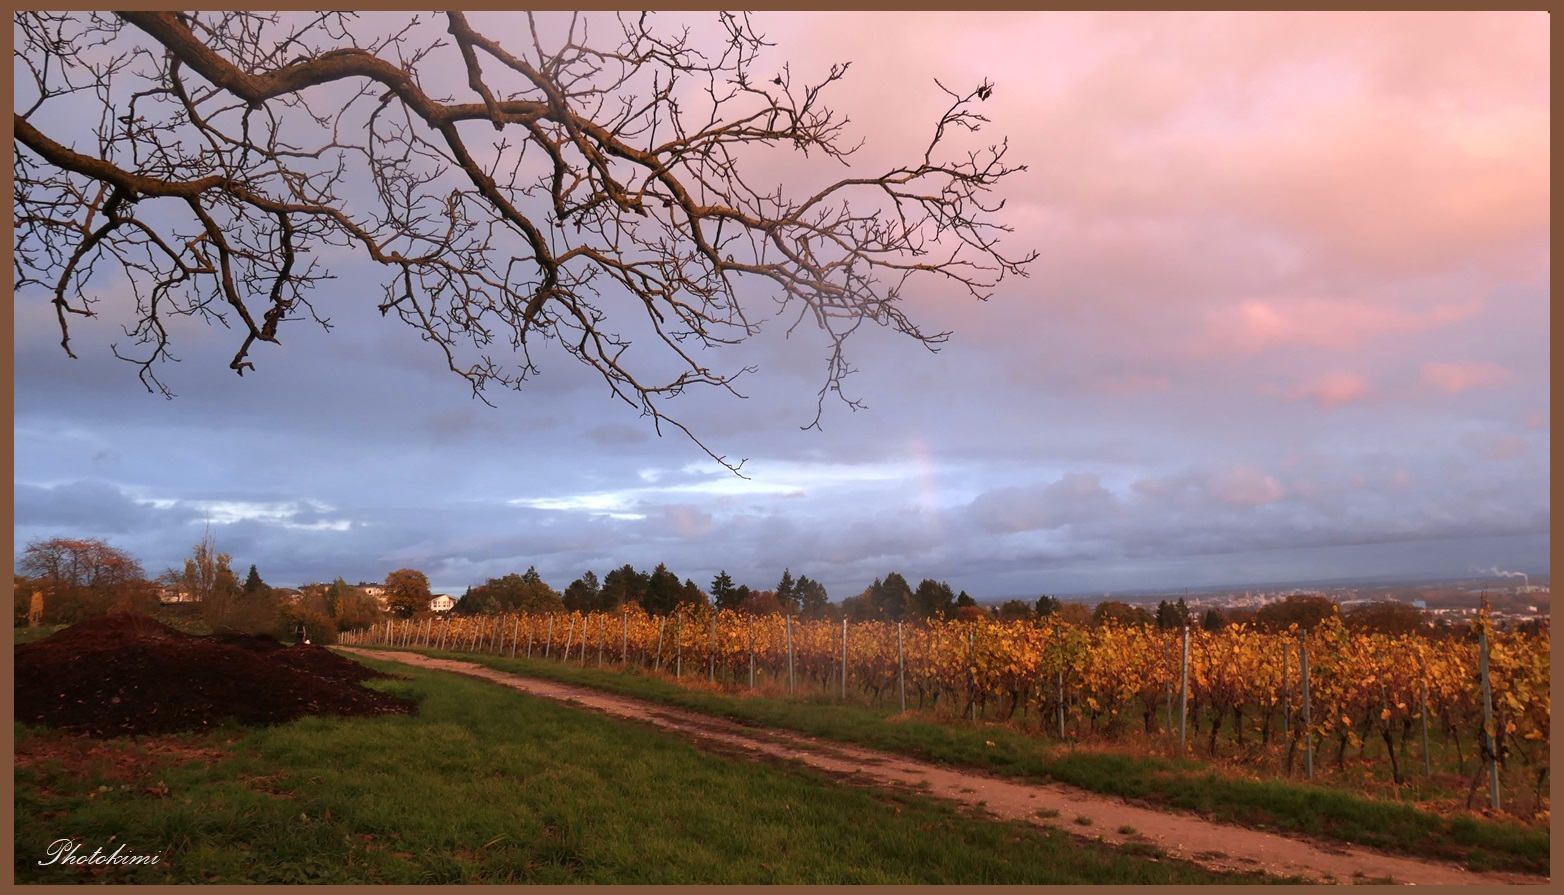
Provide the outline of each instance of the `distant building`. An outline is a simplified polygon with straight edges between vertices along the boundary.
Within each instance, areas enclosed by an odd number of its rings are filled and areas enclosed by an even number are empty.
[[[430,611],[435,612],[447,612],[454,608],[456,602],[456,598],[449,594],[442,593],[433,596],[429,604]]]
[[[198,602],[195,596],[188,591],[169,587],[164,587],[159,589],[159,600],[161,604],[172,604]]]
[[[361,583],[357,586],[363,593],[375,599],[380,609],[384,612],[388,607],[388,602],[384,585],[379,584]]]

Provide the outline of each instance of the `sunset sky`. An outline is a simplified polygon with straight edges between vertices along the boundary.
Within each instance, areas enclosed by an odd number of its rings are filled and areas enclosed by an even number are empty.
[[[485,407],[415,332],[377,314],[379,271],[347,261],[315,299],[336,325],[329,334],[303,321],[253,355],[257,369],[240,379],[226,368],[240,337],[198,324],[185,328],[162,375],[178,397],[151,396],[108,348],[119,336],[115,315],[73,325],[78,361],[64,357],[47,295],[19,292],[15,301],[14,546],[57,535],[103,538],[137,556],[151,575],[182,561],[209,520],[220,548],[273,585],[380,579],[395,568],[420,568],[445,593],[534,566],[553,587],[628,563],[647,571],[660,562],[706,589],[719,569],[752,588],[772,588],[784,569],[820,580],[837,601],[889,572],[942,580],[981,599],[1377,576],[1469,577],[1549,570],[1549,46],[1547,14],[760,13],[752,21],[776,44],[765,57],[810,80],[839,60],[853,65],[829,98],[865,145],[843,177],[915,158],[946,100],[933,81],[965,89],[993,80],[983,141],[1009,138],[1011,160],[1029,167],[1006,187],[1011,253],[1040,252],[1028,279],[1007,280],[986,304],[932,288],[907,296],[908,313],[927,329],[954,333],[938,354],[886,331],[861,331],[850,343],[857,412],[828,403],[820,432],[800,429],[812,420],[825,359],[817,339],[785,337],[786,318],[720,361],[760,368],[740,381],[747,398],[692,390],[667,407],[716,453],[746,461],[739,479],[675,431],[662,436],[562,351],[540,353],[541,377]]]

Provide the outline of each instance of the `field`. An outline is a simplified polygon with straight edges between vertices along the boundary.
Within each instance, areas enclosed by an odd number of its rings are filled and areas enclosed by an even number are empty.
[[[463,678],[368,661],[411,677],[372,686],[418,699],[418,715],[353,719],[314,718],[258,730],[233,727],[201,735],[94,741],[17,725],[17,881],[230,882],[888,882],[893,883],[1230,882],[1251,880],[1175,859],[1130,829],[1075,827],[1086,839],[1033,822],[997,819],[979,802],[961,806],[911,790],[854,785],[788,761],[754,762],[634,723],[616,721]],[[526,641],[490,639],[486,653],[418,650],[698,711],[758,730],[792,731],[1020,781],[1057,781],[1171,812],[1461,864],[1477,872],[1548,873],[1547,816],[1493,816],[1461,810],[1467,775],[1445,771],[1396,783],[1375,755],[1349,756],[1340,770],[1323,761],[1314,782],[1256,771],[1246,761],[1280,759],[1274,752],[1241,750],[1225,731],[1214,758],[1192,748],[1179,757],[1166,730],[1149,739],[1124,739],[1072,719],[1069,741],[1051,739],[1049,719],[935,708],[901,710],[859,687],[788,687],[784,678],[748,684],[747,668],[616,666],[608,652],[551,650],[526,658]],[[42,848],[62,837],[124,842],[165,857],[158,867],[74,869],[35,866]],[[1448,763],[1454,750],[1436,732],[1432,752]]]
[[[447,674],[414,671],[409,679],[375,686],[420,700],[419,715],[346,720],[314,718],[262,730],[235,729],[141,741],[90,741],[32,728],[17,729],[15,878],[18,883],[518,883],[1214,883],[1232,879],[1176,862],[1160,861],[1026,825],[974,818],[927,797],[842,787],[819,773],[714,757],[684,741]],[[163,858],[155,867],[37,867],[46,844],[64,836],[90,844],[117,841]]]

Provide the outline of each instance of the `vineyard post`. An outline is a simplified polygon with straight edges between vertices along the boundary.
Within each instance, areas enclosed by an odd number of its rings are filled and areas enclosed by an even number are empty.
[[[545,649],[544,658],[548,659],[551,653],[552,633],[552,628],[554,624],[554,614],[550,613],[548,617],[548,622],[545,637]]]
[[[682,615],[676,615],[675,620],[675,631],[676,661],[676,679],[682,678]]]
[[[1479,672],[1482,692],[1484,751],[1489,767],[1490,797],[1491,806],[1496,812],[1500,807],[1500,797],[1497,761],[1497,748],[1494,733],[1491,684],[1489,668],[1489,649],[1486,622],[1479,625]]]
[[[383,642],[387,645],[391,645],[392,629],[392,621],[388,619],[387,621],[385,638]]]
[[[978,714],[977,701],[977,686],[975,656],[975,628],[969,628],[969,656],[968,671],[972,721],[976,723]]]
[[[527,657],[529,661],[532,656],[535,634],[534,619],[530,614],[527,619],[528,645]]]
[[[1187,623],[1183,629],[1182,650],[1181,699],[1179,729],[1179,744],[1181,755],[1186,751],[1186,739],[1187,723],[1190,638],[1189,629]]]
[[[521,616],[519,613],[515,619],[511,649],[511,658],[515,658],[519,642],[519,636],[521,628]]]
[[[749,686],[752,691],[755,685],[755,671],[754,638],[754,619],[752,615],[749,621],[748,636],[749,634]]]
[[[1302,692],[1303,734],[1305,745],[1306,779],[1313,781],[1313,765],[1312,720],[1311,710],[1309,669],[1307,647],[1307,629],[1300,632],[1300,668]]]
[[[575,624],[575,613],[571,613],[570,624],[567,630],[567,634],[562,653],[562,662],[568,662],[569,653],[573,640],[573,635]]]
[[[606,621],[606,616],[600,615],[598,652],[597,661],[597,666],[601,668],[603,661],[604,638]]]
[[[1058,720],[1059,735],[1061,742],[1065,737],[1065,711],[1063,677],[1062,665],[1061,669],[1057,672],[1056,685],[1057,720]]]
[[[841,681],[841,695],[844,702],[846,701],[847,685],[847,676],[848,672],[847,667],[848,655],[847,636],[848,620],[844,617],[842,631],[842,658]]]
[[[793,644],[791,634],[791,616],[785,618],[785,634],[788,656],[788,669],[789,693],[793,694],[795,690],[794,659]]]
[[[717,613],[713,612],[710,630],[709,648],[708,650],[709,680],[714,682],[715,676],[715,653],[717,621]]]
[[[628,612],[627,609],[623,612],[622,619],[622,632],[621,663],[622,667],[628,667],[628,654],[627,650],[628,642]]]
[[[1429,748],[1427,691],[1427,671],[1426,654],[1419,648],[1420,670],[1420,708],[1422,735],[1423,756],[1425,760],[1425,772],[1428,777],[1432,776],[1431,756]]]
[[[1170,671],[1165,683],[1165,716],[1166,720],[1165,729],[1169,737],[1173,729],[1172,714],[1171,671],[1169,667],[1171,663],[1171,641],[1164,641],[1164,668]]]
[[[657,651],[653,666],[654,671],[660,670],[661,664],[661,651],[663,642],[665,623],[666,625],[666,617],[660,615],[658,632]]]
[[[588,643],[589,627],[588,617],[584,615],[582,621],[583,636],[582,637],[580,651],[580,667],[584,668],[586,661],[586,651]]]
[[[442,616],[441,635],[438,642],[440,650],[444,650],[445,646],[446,638],[449,632],[449,616]]]
[[[432,645],[433,641],[433,635],[435,616],[431,615],[428,620],[423,644],[426,649]]]
[[[898,661],[898,678],[900,709],[902,713],[906,713],[906,704],[903,637],[902,623],[898,620],[897,627]]]
[[[1289,648],[1286,639],[1281,641],[1282,661],[1281,683],[1283,703],[1283,714],[1282,718],[1284,731],[1283,742],[1286,743],[1290,738],[1290,693],[1288,685],[1288,664]]]
[[[475,617],[473,628],[468,639],[468,643],[466,651],[473,651],[482,630],[481,618]]]

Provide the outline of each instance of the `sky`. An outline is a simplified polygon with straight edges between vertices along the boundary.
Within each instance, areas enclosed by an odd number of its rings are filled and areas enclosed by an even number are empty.
[[[849,342],[857,410],[828,402],[819,430],[809,430],[826,360],[820,342],[771,318],[756,338],[713,359],[758,370],[740,381],[746,398],[693,389],[666,407],[717,454],[746,461],[738,478],[674,430],[661,434],[562,351],[538,354],[541,374],[518,392],[490,392],[487,407],[411,329],[377,314],[379,272],[353,257],[332,260],[337,277],[315,296],[334,329],[298,322],[241,379],[226,368],[240,337],[193,320],[176,332],[176,362],[159,371],[177,397],[152,396],[112,353],[126,283],[103,281],[104,315],[72,326],[76,360],[65,357],[47,295],[19,291],[14,304],[14,554],[41,537],[100,537],[136,556],[152,576],[181,563],[208,526],[241,575],[252,563],[270,585],[379,580],[400,567],[425,571],[437,593],[534,567],[558,590],[584,572],[661,564],[705,588],[720,570],[756,589],[772,589],[785,569],[820,580],[837,601],[891,572],[944,581],[983,600],[1375,577],[1464,577],[1549,572],[1549,46],[1547,14],[760,13],[752,21],[775,45],[764,57],[816,78],[834,61],[853,64],[827,97],[865,144],[847,175],[905,161],[924,142],[946,99],[934,82],[968,88],[992,80],[982,140],[1008,139],[1010,159],[1028,167],[1004,186],[1010,253],[1039,252],[1027,279],[1006,280],[986,303],[931,287],[905,296],[907,313],[926,329],[953,333],[937,354],[893,333],[866,328]],[[766,159],[788,173],[805,161]]]

